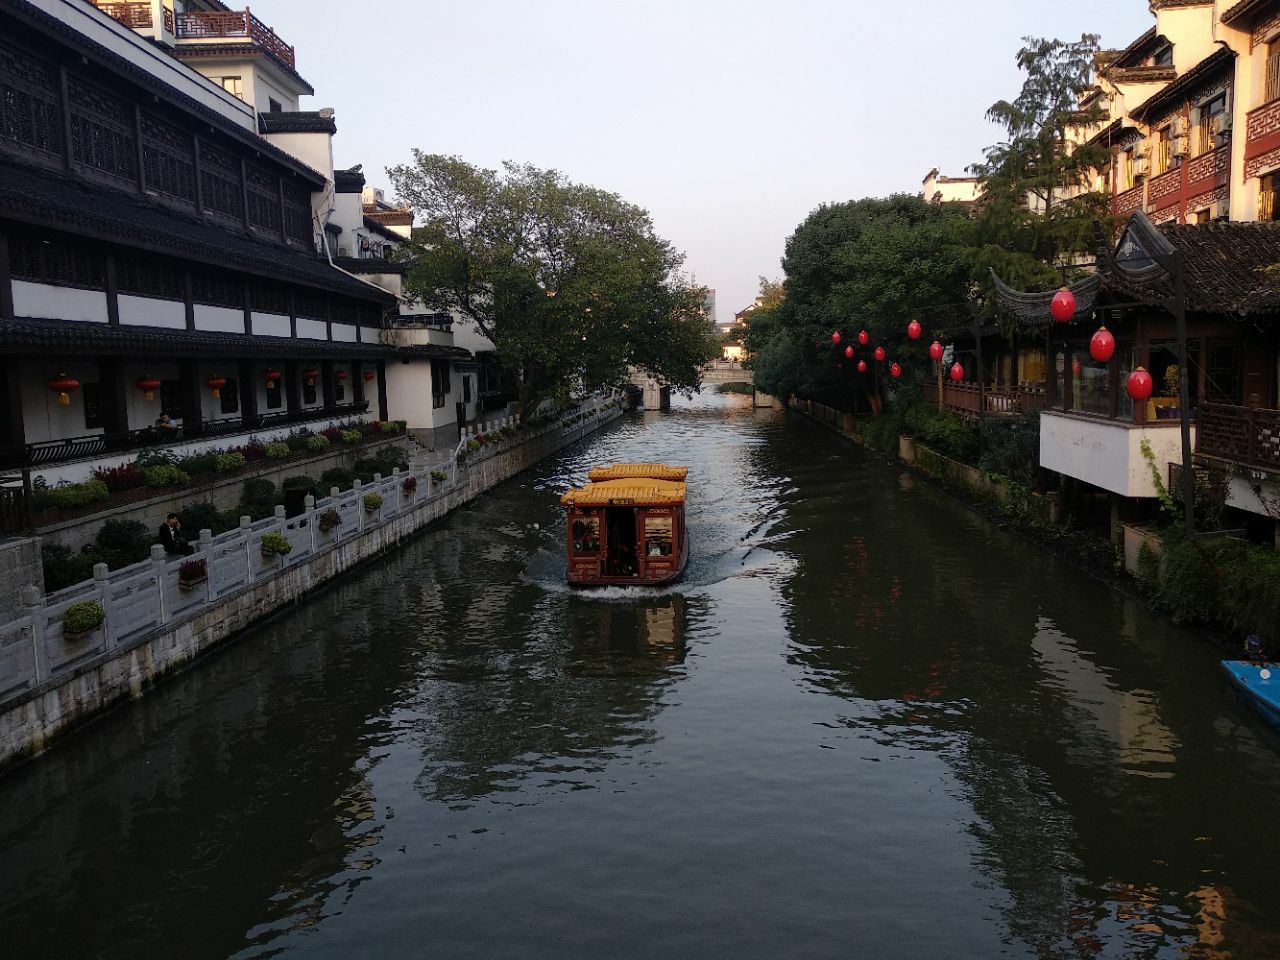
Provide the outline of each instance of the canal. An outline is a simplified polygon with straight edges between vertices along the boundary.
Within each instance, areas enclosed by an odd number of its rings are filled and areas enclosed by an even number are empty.
[[[407,547],[255,631],[0,781],[0,954],[11,958],[372,957],[885,958],[1280,957],[1279,738],[1228,691],[1211,647],[965,509],[941,492],[804,419],[751,409],[742,398],[705,396],[662,414],[635,414],[483,497]],[[565,590],[559,494],[597,462],[662,460],[690,465],[694,561],[679,589],[579,595]]]

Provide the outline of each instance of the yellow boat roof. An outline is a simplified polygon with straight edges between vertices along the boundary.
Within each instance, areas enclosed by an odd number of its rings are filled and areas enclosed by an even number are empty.
[[[635,478],[626,477],[590,483],[581,488],[569,491],[562,495],[561,501],[563,505],[582,506],[637,505],[681,505],[685,502],[686,484],[680,481],[642,477]]]
[[[590,469],[588,477],[592,482],[626,479],[648,479],[670,481],[683,481],[687,478],[688,468],[681,466],[670,466],[660,463],[622,463],[604,467],[594,467]]]

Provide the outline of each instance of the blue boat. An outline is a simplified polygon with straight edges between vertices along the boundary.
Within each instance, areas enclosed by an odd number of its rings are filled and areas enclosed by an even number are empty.
[[[1280,727],[1280,663],[1262,663],[1240,660],[1222,661],[1224,668],[1237,688],[1247,694],[1250,701],[1272,724]]]

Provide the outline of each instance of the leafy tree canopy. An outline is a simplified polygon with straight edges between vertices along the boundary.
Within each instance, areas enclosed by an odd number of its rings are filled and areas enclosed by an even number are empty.
[[[409,250],[404,292],[432,307],[469,317],[494,343],[503,366],[517,377],[521,418],[548,397],[563,397],[575,388],[619,383],[632,365],[681,390],[699,386],[701,365],[718,351],[702,312],[706,289],[693,286],[680,271],[684,257],[656,234],[647,212],[610,192],[570,181],[557,171],[506,162],[501,172],[477,167],[458,158],[414,151],[412,163],[387,170],[398,196],[416,210],[419,220]]]

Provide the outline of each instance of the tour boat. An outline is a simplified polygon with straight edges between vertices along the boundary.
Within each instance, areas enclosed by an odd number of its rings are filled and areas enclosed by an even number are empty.
[[[1269,663],[1250,660],[1221,661],[1224,668],[1237,688],[1244,692],[1261,714],[1273,724],[1280,726],[1280,663]]]
[[[648,463],[591,468],[588,485],[565,493],[560,500],[567,509],[568,582],[573,586],[654,585],[671,582],[682,573],[688,561],[689,545],[685,522],[685,505],[687,468]]]

